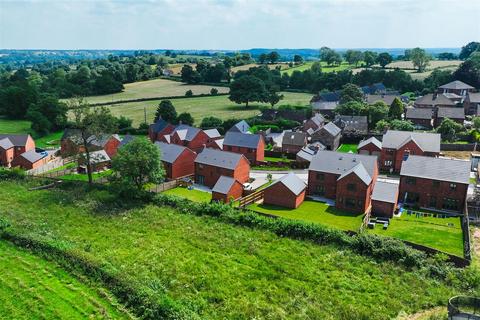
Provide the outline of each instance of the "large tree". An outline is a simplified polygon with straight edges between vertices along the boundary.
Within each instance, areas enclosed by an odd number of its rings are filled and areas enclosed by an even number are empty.
[[[390,106],[388,114],[391,120],[392,119],[397,119],[401,120],[404,112],[404,107],[402,101],[397,97],[395,97],[391,105]]]
[[[293,62],[298,65],[298,64],[302,64],[303,62],[303,57],[300,55],[296,54],[295,56],[294,54]]]
[[[464,129],[463,126],[448,118],[444,118],[441,123],[439,127],[437,127],[436,131],[441,134],[443,140],[452,141],[456,140],[456,135]]]
[[[340,95],[340,104],[345,104],[352,101],[359,102],[363,102],[364,100],[364,95],[363,93],[358,86],[349,83],[349,84],[344,85]]]
[[[176,120],[177,123],[185,124],[191,126],[193,125],[194,121],[194,120],[190,113],[184,112],[180,114],[179,114]]]
[[[273,64],[277,62],[280,58],[280,56],[278,52],[274,51],[273,51],[268,54],[268,60]]]
[[[477,88],[480,88],[480,50],[479,52],[475,52],[471,54],[469,58],[460,65],[458,69],[454,72],[453,77],[455,79],[460,80]]]
[[[363,59],[363,55],[361,51],[355,50],[347,50],[345,54],[345,59],[349,64],[357,66],[359,62]]]
[[[164,179],[165,173],[161,160],[160,150],[157,146],[151,143],[144,137],[134,139],[119,149],[117,154],[112,161],[112,170],[113,172],[112,179],[115,185],[119,186],[122,191],[126,191],[125,195],[133,195],[132,190],[139,192],[145,190],[145,186],[152,183],[159,183]]]
[[[221,127],[223,122],[222,120],[218,118],[213,116],[209,116],[202,119],[200,126],[203,129],[208,129],[217,128],[217,129]]]
[[[365,51],[363,54],[363,59],[365,63],[366,66],[369,67],[375,64],[377,57],[377,53],[370,51]]]
[[[387,65],[393,61],[393,57],[387,52],[382,52],[384,53],[380,53],[377,57],[377,63],[383,68],[387,67],[385,66]]]
[[[418,72],[421,72],[425,70],[428,65],[431,58],[430,57],[426,52],[425,50],[417,47],[411,50],[410,57],[415,68],[417,68]]]
[[[247,109],[250,102],[267,102],[268,92],[263,81],[255,76],[248,75],[244,75],[234,81],[230,85],[230,92],[229,99],[234,102],[239,104],[244,102]]]
[[[37,102],[30,106],[27,113],[27,117],[31,122],[32,129],[41,135],[45,135],[53,131],[63,129],[67,122],[67,107],[65,103],[59,101],[56,96],[49,94],[41,94]]]
[[[326,47],[322,47],[320,50],[320,57],[321,61],[323,61],[327,63],[327,65],[340,64],[342,60],[341,61],[341,56],[337,52],[330,48]]]
[[[464,60],[470,57],[471,54],[476,51],[480,51],[480,42],[471,42],[464,46],[463,46],[459,55],[459,58],[463,60]]]
[[[162,100],[158,106],[156,112],[154,121],[157,122],[160,118],[170,123],[175,123],[175,122],[177,118],[177,113],[175,109],[175,108],[170,100]]]

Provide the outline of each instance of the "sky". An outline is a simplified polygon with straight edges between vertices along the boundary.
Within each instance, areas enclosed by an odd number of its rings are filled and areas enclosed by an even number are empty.
[[[435,48],[460,47],[471,41],[480,41],[480,0],[278,0],[88,0],[0,0],[0,49],[226,49],[230,50],[256,48],[318,48],[325,46],[336,48],[399,48],[414,47]]]

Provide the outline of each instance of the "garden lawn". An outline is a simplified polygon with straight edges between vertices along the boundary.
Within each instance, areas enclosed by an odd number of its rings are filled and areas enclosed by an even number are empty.
[[[63,131],[59,131],[59,132],[52,133],[42,137],[38,138],[34,136],[36,147],[42,148],[51,147],[60,147],[61,139],[63,135]]]
[[[73,174],[69,174],[59,177],[58,178],[58,179],[70,181],[88,181],[88,175],[86,174],[77,174],[71,173]],[[93,180],[97,180],[101,178],[110,176],[113,172],[110,170],[105,170],[105,171],[93,173]]]
[[[214,217],[185,215],[171,208],[148,205],[134,206],[103,189],[74,188],[67,183],[59,189],[28,191],[29,184],[10,182],[0,182],[0,215],[11,222],[11,232],[58,244],[60,248],[111,269],[120,276],[128,277],[131,285],[148,293],[166,294],[177,303],[188,306],[204,319],[382,319],[393,318],[401,311],[408,313],[446,303],[448,297],[462,293],[442,283],[405,270],[392,263],[375,262],[368,258],[337,247],[279,237],[268,231],[237,226],[220,222]]]
[[[247,208],[251,210],[258,212],[282,217],[292,219],[318,223],[327,226],[343,230],[358,231],[361,225],[363,217],[363,214],[354,214],[342,211],[321,202],[309,200],[305,200],[297,209],[290,209],[282,207],[265,204],[253,204]]]
[[[269,104],[261,103],[251,103],[247,109],[244,104],[237,104],[229,100],[227,95],[222,96],[213,96],[186,98],[170,99],[175,107],[178,114],[183,112],[187,112],[191,114],[198,126],[204,117],[213,116],[217,117],[223,120],[234,118],[239,119],[244,119],[258,115],[260,113],[259,108],[261,106],[269,107]],[[133,120],[133,125],[137,126],[144,121],[144,110],[146,107],[147,118],[147,122],[152,122],[154,118],[156,110],[161,100],[154,100],[152,101],[135,102],[129,103],[115,104],[107,106],[115,116],[124,116]],[[284,98],[277,105],[283,105],[287,104],[304,106],[309,104],[312,94],[300,93],[283,92]]]
[[[42,259],[25,250],[17,248],[4,240],[0,240],[0,319],[128,319],[127,314],[121,311],[111,295],[103,289],[89,287],[66,272],[56,264]]]
[[[378,225],[373,229],[368,229],[368,232],[374,233],[380,235],[393,237],[427,246],[462,257],[463,257],[463,239],[460,218],[451,218],[417,217],[413,214],[409,216],[404,211],[401,217],[394,217],[391,222],[387,230],[383,230],[383,226]]]
[[[337,150],[338,152],[342,152],[347,153],[351,151],[353,153],[357,153],[357,149],[358,145],[356,144],[341,144],[339,148]]]
[[[212,197],[211,193],[194,189],[192,190],[187,189],[189,188],[181,187],[177,187],[163,192],[165,194],[173,195],[189,199],[189,200],[197,202],[210,202]]]
[[[295,161],[290,159],[285,158],[269,157],[264,157],[264,161],[273,162],[280,162],[287,163]]]

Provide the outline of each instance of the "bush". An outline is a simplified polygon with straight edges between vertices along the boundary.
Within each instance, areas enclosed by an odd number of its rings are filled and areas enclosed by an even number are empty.
[[[0,181],[3,180],[21,180],[25,178],[26,176],[25,172],[23,169],[17,168],[13,168],[9,169],[5,168],[0,168]]]
[[[210,91],[210,94],[214,96],[218,94],[218,89],[214,88],[213,87]]]
[[[193,91],[191,90],[187,90],[185,94],[186,97],[192,97],[193,95]]]

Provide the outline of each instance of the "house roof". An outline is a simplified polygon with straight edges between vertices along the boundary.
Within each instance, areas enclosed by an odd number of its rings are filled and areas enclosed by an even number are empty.
[[[222,150],[223,149],[223,145],[224,139],[217,139],[212,142],[215,143],[219,148],[220,149]]]
[[[395,183],[384,182],[382,181],[377,181],[375,184],[371,199],[373,200],[390,203],[396,203],[397,199],[398,199],[399,185]]]
[[[368,130],[368,123],[367,116],[355,116],[337,115],[335,118],[334,122],[336,126],[346,131],[358,131],[367,132]]]
[[[16,146],[25,146],[30,136],[29,134],[0,134],[0,140],[2,140],[6,138],[8,138],[13,145]]]
[[[129,134],[128,134],[126,135],[125,135],[121,141],[120,145],[118,146],[121,147],[122,147],[132,141],[136,139],[138,137],[134,136],[133,136]]]
[[[409,119],[426,119],[424,120],[432,119],[433,113],[433,109],[431,108],[407,108],[406,111],[406,118]]]
[[[341,92],[339,89],[338,91],[330,92],[322,92],[317,95],[313,97],[312,96],[311,102],[323,101],[324,102],[337,102],[340,100],[340,96]]]
[[[31,163],[34,163],[44,158],[49,154],[46,152],[37,153],[33,148],[32,150],[30,150],[21,154],[20,156],[24,158],[26,160]]]
[[[187,149],[186,147],[174,144],[170,144],[157,141],[155,144],[160,150],[161,156],[161,160],[168,163],[172,163],[175,162],[184,150]]]
[[[121,141],[121,138],[116,134],[104,134],[98,137],[98,138],[94,136],[89,137],[88,140],[91,145],[100,146],[98,147],[103,147],[113,138],[119,140],[117,141]]]
[[[311,105],[314,110],[316,110],[323,111],[321,110],[327,111],[334,110],[338,105],[338,101],[314,101],[310,103],[312,104]]]
[[[434,94],[430,93],[423,96],[415,100],[414,104],[417,105],[427,105],[431,106],[442,105],[449,105],[454,106],[455,102],[452,101],[442,94]]]
[[[465,119],[465,113],[464,108],[460,107],[439,107],[437,113],[437,117],[440,118],[460,119]]]
[[[243,147],[256,149],[260,140],[264,138],[261,135],[257,134],[249,134],[237,132],[231,132],[231,131],[226,133],[224,140],[223,145]]]
[[[228,194],[235,182],[239,182],[237,180],[231,177],[224,176],[220,176],[213,188],[212,191],[215,192],[223,194]]]
[[[305,182],[292,172],[290,172],[279,179],[273,183],[268,187],[266,188],[269,188],[274,185],[280,183],[287,187],[291,192],[297,196],[303,192],[306,188],[307,186]]]
[[[473,93],[469,92],[468,95],[469,98],[468,98],[471,103],[480,103],[480,93]]]
[[[0,147],[4,149],[5,150],[7,150],[14,147],[14,146],[10,139],[8,138],[2,138],[4,139],[0,139]]]
[[[440,140],[441,142],[440,134],[434,133],[414,132],[404,131],[388,130],[383,136],[382,147],[387,148],[394,149],[398,149],[410,140],[414,140],[421,149],[426,152],[440,152]]]
[[[305,133],[301,132],[287,132],[283,135],[282,142],[282,146],[285,144],[290,145],[303,146],[306,144],[307,140],[307,136]]]
[[[321,128],[326,131],[327,131],[330,135],[335,136],[339,135],[341,133],[341,129],[337,127],[334,123],[330,122],[328,123]]]
[[[208,137],[212,139],[213,138],[217,138],[221,136],[218,130],[216,129],[207,129],[209,130],[204,130],[204,131],[207,135]]]
[[[241,120],[229,129],[229,131],[235,132],[246,133],[249,131],[250,127],[246,121],[245,120]]]
[[[78,143],[80,138],[80,130],[72,128],[66,128],[63,133],[61,140],[71,139],[72,141]]]
[[[371,143],[377,147],[377,148],[381,149],[382,147],[382,142],[375,138],[375,137],[371,137],[365,140],[360,141],[360,142],[358,145],[358,149],[359,149]]]
[[[365,94],[375,94],[386,91],[386,88],[384,84],[382,83],[375,83],[369,86],[365,86],[361,87],[362,92]]]
[[[377,168],[377,158],[376,156],[348,153],[343,153],[332,151],[318,151],[316,155],[313,157],[309,167],[309,170],[336,174],[341,175],[349,171],[361,163],[367,173],[371,177],[373,177],[375,173],[375,168]],[[360,169],[355,169],[355,174],[363,174]]]
[[[456,183],[468,184],[470,176],[470,161],[442,158],[437,158],[411,155],[402,163],[400,174],[402,176],[409,176]]]
[[[241,157],[245,157],[241,154],[208,148],[204,148],[202,152],[199,153],[194,162],[197,163],[209,165],[234,170],[240,161]]]
[[[150,125],[149,127],[152,132],[156,133],[160,132],[166,128],[169,124],[169,123],[162,119],[159,119],[158,121]]]
[[[362,163],[358,163],[358,164],[341,174],[336,180],[340,180],[349,175],[353,173],[357,175],[366,185],[370,184],[372,180],[372,176],[368,173],[365,167]]]
[[[99,150],[90,153],[90,164],[95,164],[104,162],[109,161],[111,160],[105,150]],[[86,161],[86,157],[84,154],[85,159]]]
[[[183,140],[188,141],[192,141],[197,135],[201,130],[197,128],[186,125],[181,124],[176,127],[172,133],[172,134],[177,133],[180,139]]]
[[[325,121],[325,119],[320,113],[316,113],[315,115],[310,118],[310,120],[318,126],[322,125]]]
[[[454,89],[458,90],[467,89],[473,89],[475,88],[461,81],[457,80],[451,82],[446,84],[439,87],[441,89]]]
[[[386,94],[380,95],[373,94],[369,94],[366,96],[366,100],[368,104],[373,104],[378,101],[382,101],[386,103],[387,105],[391,105],[393,103],[394,99],[398,97],[400,100],[400,97],[395,95],[384,95]]]

